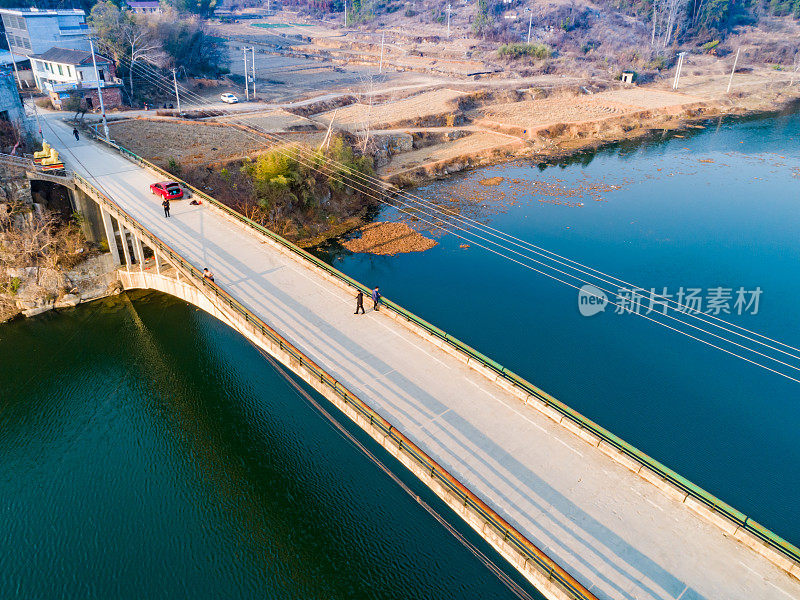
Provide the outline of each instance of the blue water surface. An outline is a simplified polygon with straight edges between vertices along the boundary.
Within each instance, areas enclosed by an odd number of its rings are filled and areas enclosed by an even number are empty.
[[[485,353],[735,507],[795,543],[800,543],[800,494],[798,428],[800,421],[800,384],[631,314],[614,314],[614,306],[587,319],[578,312],[577,290],[478,247],[483,241],[472,238],[469,248],[455,235],[443,235],[436,247],[423,253],[377,256],[330,248],[320,253],[338,268],[368,285],[380,285],[384,294]],[[800,348],[800,238],[800,115],[754,120],[706,123],[705,129],[618,146],[553,165],[514,163],[487,168],[413,190],[424,199],[440,202],[455,196],[488,225],[645,288],[676,294],[680,288],[701,288],[762,289],[757,314],[725,315],[731,322]],[[748,355],[798,378],[800,371]],[[478,183],[489,176],[506,178],[499,186],[485,186]],[[397,210],[385,208],[379,218],[397,218]]]

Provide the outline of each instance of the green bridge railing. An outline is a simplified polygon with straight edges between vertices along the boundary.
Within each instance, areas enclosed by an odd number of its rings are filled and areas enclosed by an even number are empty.
[[[123,220],[127,227],[184,273],[192,278],[195,284],[208,295],[212,294],[218,305],[223,305],[245,319],[247,323],[310,371],[323,384],[331,389],[348,405],[385,436],[390,438],[397,446],[426,472],[454,495],[467,507],[479,515],[493,528],[503,541],[509,543],[523,556],[548,580],[557,584],[574,600],[599,600],[553,560],[495,512],[395,427],[303,353],[218,285],[204,278],[202,271],[161,240],[83,177],[76,173],[75,180],[102,205],[106,206],[119,219]]]
[[[800,565],[800,549],[741,512],[620,438],[585,416],[559,401],[512,371],[444,331],[390,300],[384,299],[385,305],[398,314],[504,378],[522,391],[544,403],[581,428],[593,434],[625,455],[658,474],[662,478],[712,510],[724,516],[759,539],[765,544]],[[248,218],[172,174],[123,147],[96,134],[98,140],[110,146],[131,160],[168,178],[180,182],[202,199],[241,223],[267,237],[339,280],[368,294],[370,289],[265,227]]]

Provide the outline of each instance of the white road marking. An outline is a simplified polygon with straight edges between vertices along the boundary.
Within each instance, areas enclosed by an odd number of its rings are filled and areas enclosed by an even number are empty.
[[[785,595],[792,599],[797,600],[797,597],[784,590],[778,586],[771,582],[765,579],[764,578],[765,583],[766,583],[781,592]]]
[[[562,440],[557,437],[553,436],[553,439],[560,443],[579,456],[583,457],[583,454],[578,451]]]
[[[377,320],[373,321],[383,327],[388,331],[392,333],[410,345],[416,348],[446,368],[451,369],[451,367],[423,349],[423,348],[415,344],[407,339],[399,333]]]
[[[759,577],[761,577],[761,574],[760,574],[751,568],[741,561],[738,561],[742,566],[754,574]]]
[[[646,501],[650,504],[655,507],[659,510],[663,512],[664,509],[660,506],[658,505],[648,498],[643,496]]]
[[[505,407],[513,412],[522,418],[541,431],[549,435],[549,432],[544,428],[538,424],[522,413],[518,411],[508,404],[485,390],[472,380],[468,378],[465,380],[476,387],[482,392],[486,395],[494,399],[500,403]]]

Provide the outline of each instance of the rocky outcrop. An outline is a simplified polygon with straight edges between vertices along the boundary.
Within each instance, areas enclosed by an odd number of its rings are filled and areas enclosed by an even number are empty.
[[[11,288],[0,294],[0,322],[21,314],[25,316],[34,316],[53,309],[70,308],[82,303],[119,293],[120,290],[113,258],[109,252],[88,258],[69,271],[61,271],[49,268],[31,267],[7,269],[7,275],[13,283]]]
[[[19,202],[30,204],[32,203],[31,186],[24,169],[17,167],[11,167],[0,163],[0,204]]]

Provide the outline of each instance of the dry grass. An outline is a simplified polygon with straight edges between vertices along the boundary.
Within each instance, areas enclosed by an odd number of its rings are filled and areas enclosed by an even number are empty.
[[[401,253],[424,251],[436,246],[437,242],[420,234],[405,223],[376,222],[365,226],[360,229],[361,236],[347,241],[343,245],[352,252],[361,252],[382,255],[393,255]]]
[[[449,160],[463,156],[475,156],[516,143],[513,139],[507,136],[490,132],[479,132],[448,142],[415,150],[398,155],[393,158],[389,165],[380,170],[382,175],[390,175],[406,169],[425,164]]]
[[[305,117],[299,116],[283,110],[273,110],[273,111],[239,114],[216,119],[216,121],[223,122],[236,122],[255,127],[271,132],[280,132],[291,131],[301,129],[315,129],[317,125]]]
[[[419,94],[396,101],[373,105],[371,109],[367,104],[360,103],[341,108],[336,111],[335,126],[351,130],[362,129],[368,121],[374,129],[387,129],[399,124],[412,122],[435,116],[451,114],[456,111],[455,101],[466,93],[448,89],[441,89]],[[316,115],[315,119],[327,126],[333,116],[333,110],[322,114]]]
[[[647,109],[667,108],[692,103],[701,102],[703,98],[676,92],[662,90],[641,88],[631,88],[627,89],[610,90],[596,95],[594,97],[603,100],[608,100],[636,108]]]
[[[159,120],[134,119],[115,123],[108,123],[112,137],[123,146],[142,156],[163,166],[171,158],[182,163],[197,163],[201,164],[249,154],[265,147],[266,143],[235,127],[202,123]]]
[[[636,88],[605,91],[594,95],[584,95],[567,98],[555,96],[537,100],[530,100],[487,107],[482,111],[487,120],[493,121],[501,125],[532,130],[560,123],[583,123],[616,117],[646,109],[658,109],[674,107],[699,102],[701,98],[665,91]]]

